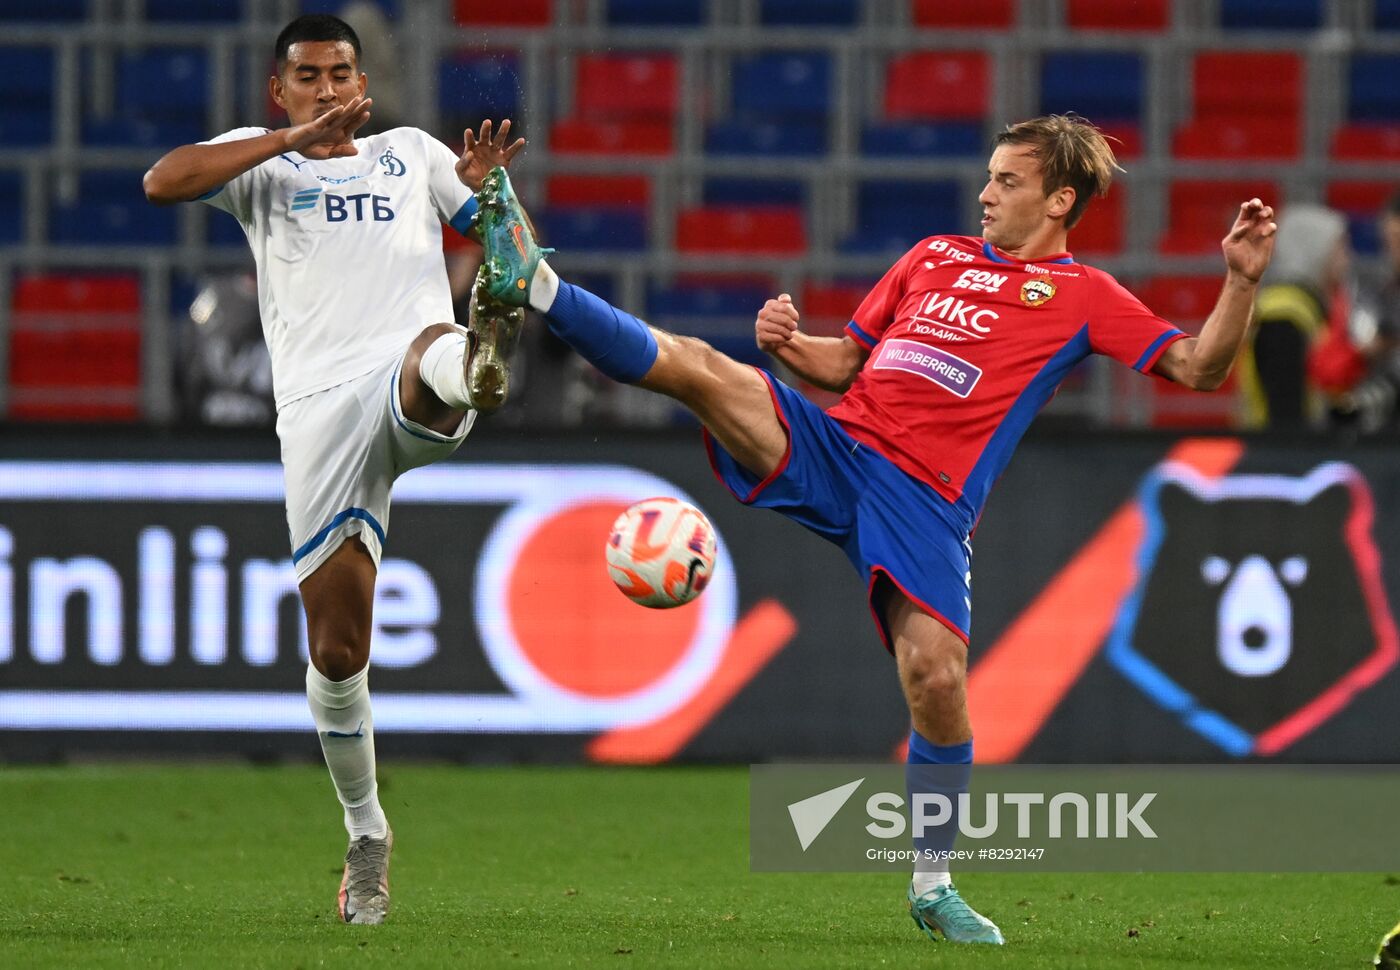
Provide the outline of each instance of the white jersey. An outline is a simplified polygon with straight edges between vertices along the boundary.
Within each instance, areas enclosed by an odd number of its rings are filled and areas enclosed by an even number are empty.
[[[357,156],[313,161],[293,151],[267,160],[201,199],[237,217],[247,235],[256,262],[262,324],[271,359],[277,407],[368,373],[403,351],[424,325],[455,320],[442,250],[441,223],[465,233],[476,207],[475,199],[454,173],[456,157],[445,145],[419,129],[404,127],[354,140]],[[237,128],[205,143],[214,144],[264,135],[266,128]]]

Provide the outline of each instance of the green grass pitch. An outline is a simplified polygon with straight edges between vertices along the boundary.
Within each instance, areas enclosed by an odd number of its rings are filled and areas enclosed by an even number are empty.
[[[1400,880],[1382,873],[1333,875],[967,874],[958,881],[969,900],[1002,925],[1006,948],[962,948],[926,941],[906,915],[903,879],[887,875],[757,875],[747,869],[747,772],[741,768],[606,769],[385,766],[381,796],[396,831],[391,922],[381,927],[345,927],[333,914],[345,841],[328,779],[321,767],[95,765],[79,767],[0,769],[0,968],[173,967],[865,967],[888,966],[1087,968],[1282,968],[1367,966],[1379,936],[1400,916]]]

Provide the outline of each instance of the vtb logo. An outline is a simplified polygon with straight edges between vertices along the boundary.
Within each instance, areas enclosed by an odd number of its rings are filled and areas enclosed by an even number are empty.
[[[1138,559],[1140,573],[1135,590],[1123,601],[1108,643],[1108,659],[1132,682],[1195,731],[1234,756],[1276,754],[1347,706],[1353,697],[1389,670],[1400,656],[1400,640],[1381,579],[1381,559],[1372,535],[1373,501],[1367,482],[1353,466],[1338,462],[1321,465],[1305,476],[1239,475],[1205,478],[1186,466],[1167,462],[1148,474],[1139,497],[1147,528]]]

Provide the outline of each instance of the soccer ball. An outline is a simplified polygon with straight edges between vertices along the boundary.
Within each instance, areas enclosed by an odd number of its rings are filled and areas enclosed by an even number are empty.
[[[671,608],[690,602],[702,592],[710,579],[716,555],[716,537],[711,522],[696,508],[675,498],[657,497],[637,502],[622,513],[613,524],[606,545],[606,559],[610,576],[621,592],[638,604],[652,608]]]

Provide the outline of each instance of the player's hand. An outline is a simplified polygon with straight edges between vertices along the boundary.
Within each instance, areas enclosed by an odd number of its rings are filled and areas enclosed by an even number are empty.
[[[320,160],[354,156],[358,153],[353,143],[355,132],[369,120],[372,99],[358,96],[346,104],[338,105],[312,121],[286,130],[287,150],[296,151],[308,158]]]
[[[799,314],[789,294],[783,293],[776,299],[768,300],[758,314],[755,326],[757,347],[767,353],[776,353],[783,345],[787,344],[798,331]]]
[[[1258,283],[1272,258],[1277,231],[1274,210],[1256,197],[1241,205],[1239,215],[1227,237],[1221,242],[1228,269],[1253,283]]]
[[[514,157],[522,150],[526,143],[523,138],[518,138],[512,143],[506,143],[511,127],[511,121],[505,118],[493,138],[491,120],[486,120],[481,123],[479,139],[469,127],[464,132],[464,151],[454,167],[459,179],[474,192],[480,191],[484,177],[492,168],[499,166],[508,168]]]

